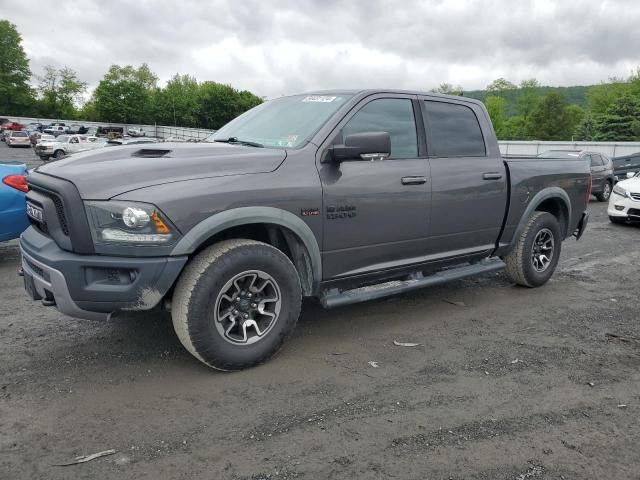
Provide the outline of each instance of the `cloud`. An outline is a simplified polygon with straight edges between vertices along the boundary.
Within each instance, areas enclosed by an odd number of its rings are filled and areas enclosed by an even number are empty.
[[[460,84],[466,89],[482,88],[498,76],[517,82],[534,76],[547,85],[593,84],[613,76],[625,76],[640,63],[640,38],[640,4],[634,0],[603,1],[501,0],[387,0],[211,1],[183,0],[179,2],[149,1],[70,2],[62,1],[38,4],[37,15],[30,9],[10,9],[3,12],[19,29],[34,72],[39,75],[46,64],[72,67],[91,87],[97,84],[111,64],[148,64],[163,82],[176,73],[188,73],[201,80],[219,81],[269,97],[315,89],[334,88],[387,87],[425,90],[444,82]]]

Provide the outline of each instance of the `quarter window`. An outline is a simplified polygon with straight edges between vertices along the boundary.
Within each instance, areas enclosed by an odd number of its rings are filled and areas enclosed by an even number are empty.
[[[351,134],[370,132],[388,132],[391,140],[391,146],[390,159],[418,158],[417,136],[412,101],[408,99],[378,99],[370,102],[360,109],[348,122],[342,129],[343,138]]]
[[[486,152],[484,140],[478,120],[472,109],[464,105],[435,101],[425,101],[427,138],[430,140],[427,149],[429,156],[442,157],[455,157],[486,156]]]

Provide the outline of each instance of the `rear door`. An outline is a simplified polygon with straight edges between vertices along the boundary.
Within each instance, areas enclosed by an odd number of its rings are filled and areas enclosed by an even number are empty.
[[[424,97],[421,102],[423,111],[431,178],[431,218],[428,247],[431,255],[446,257],[469,254],[493,249],[500,233],[507,203],[507,184],[506,171],[494,134],[484,110],[478,104],[439,98]]]
[[[346,135],[367,132],[389,132],[391,139],[391,155],[387,159],[375,161],[358,160],[320,163],[319,170],[323,193],[324,232],[323,237],[323,277],[327,279],[398,267],[415,262],[416,258],[424,254],[429,214],[429,200],[428,163],[423,154],[424,136],[418,129],[416,120],[421,120],[416,96],[407,95],[385,94],[367,97],[342,120],[328,140],[328,144],[341,144]]]
[[[636,172],[640,171],[640,154],[636,155],[621,157],[614,159],[614,172],[618,179],[619,180],[624,180],[628,172],[636,173]]]
[[[590,162],[592,178],[593,189],[599,192],[603,189],[604,185],[605,177],[605,169],[604,162],[601,156],[595,153],[590,153]]]

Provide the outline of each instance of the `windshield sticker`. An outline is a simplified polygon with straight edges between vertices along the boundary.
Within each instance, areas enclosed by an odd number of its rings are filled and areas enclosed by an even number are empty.
[[[307,96],[301,101],[304,102],[329,103],[332,102],[338,97],[334,96]]]

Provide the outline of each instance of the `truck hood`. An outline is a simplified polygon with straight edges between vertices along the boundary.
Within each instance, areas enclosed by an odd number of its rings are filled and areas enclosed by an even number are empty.
[[[75,154],[67,158],[46,164],[37,168],[37,172],[69,180],[74,183],[83,199],[107,199],[126,192],[155,185],[201,178],[271,172],[277,168],[286,157],[286,150],[261,148],[221,143],[152,143],[123,146],[114,146]]]

